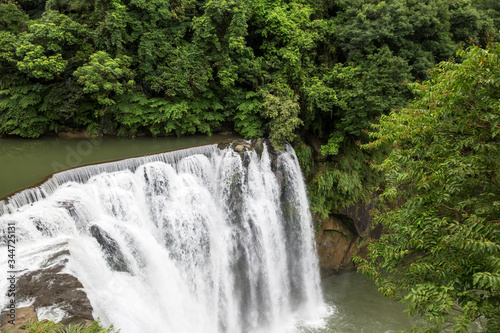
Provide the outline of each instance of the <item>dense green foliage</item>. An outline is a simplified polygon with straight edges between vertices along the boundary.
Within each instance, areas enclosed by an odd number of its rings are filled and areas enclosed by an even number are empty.
[[[496,1],[478,0],[426,1],[400,0],[377,1],[373,0],[259,0],[181,1],[107,0],[90,1],[76,0],[1,0],[0,5],[0,133],[36,137],[46,132],[73,129],[86,129],[92,132],[117,132],[125,136],[145,131],[154,135],[194,133],[208,133],[229,126],[246,137],[260,136],[266,133],[279,145],[285,140],[293,140],[300,131],[307,131],[328,140],[331,135],[334,142],[340,137],[359,139],[375,118],[393,108],[405,105],[411,95],[403,82],[427,77],[426,71],[437,61],[451,57],[461,43],[484,43],[498,34],[499,18]]]
[[[384,294],[408,303],[410,315],[420,314],[433,325],[426,331],[435,332],[452,325],[454,332],[467,332],[471,321],[480,320],[488,332],[500,332],[500,44],[492,44],[486,49],[475,47],[458,53],[462,63],[442,62],[435,71],[430,81],[411,85],[419,97],[409,107],[382,117],[373,134],[376,140],[369,146],[391,145],[393,149],[386,159],[376,167],[386,175],[386,188],[381,197],[386,201],[376,214],[376,219],[388,230],[379,242],[371,244],[370,260],[363,263],[362,270],[376,280]]]

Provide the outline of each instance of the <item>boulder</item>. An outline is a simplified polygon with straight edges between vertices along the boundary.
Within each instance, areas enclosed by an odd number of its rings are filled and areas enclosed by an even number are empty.
[[[80,281],[74,276],[70,274],[62,272],[68,260],[69,251],[64,249],[52,255],[43,265],[41,269],[33,271],[26,272],[18,277],[16,284],[16,299],[17,303],[30,301],[32,303],[30,307],[36,311],[41,308],[50,307],[56,307],[64,311],[65,315],[62,321],[77,322],[90,321],[94,320],[92,313],[93,309]],[[16,311],[16,321],[20,318],[20,314]]]
[[[247,149],[249,150],[253,150],[252,145],[246,141],[239,139],[241,140],[236,140],[231,143],[231,146],[234,151],[238,153],[243,154]]]
[[[234,148],[233,148],[235,152],[242,153],[245,151],[245,146],[241,144],[236,145]]]

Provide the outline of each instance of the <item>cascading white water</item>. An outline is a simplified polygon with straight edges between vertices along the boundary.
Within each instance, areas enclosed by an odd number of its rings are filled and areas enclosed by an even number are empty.
[[[0,204],[0,223],[5,235],[8,222],[16,224],[17,248],[17,268],[31,271],[47,266],[50,256],[63,249],[69,250],[70,255],[65,271],[77,277],[82,283],[94,309],[94,315],[107,324],[112,323],[123,332],[229,332],[294,332],[323,316],[326,310],[322,299],[312,229],[305,188],[295,154],[289,146],[273,163],[265,147],[261,157],[249,150],[242,157],[231,149],[219,150],[215,145],[71,170],[57,175],[39,188],[25,191]],[[0,281],[1,301],[5,303],[6,281]],[[0,258],[1,270],[8,271],[5,255]],[[4,236],[0,253],[7,253]]]

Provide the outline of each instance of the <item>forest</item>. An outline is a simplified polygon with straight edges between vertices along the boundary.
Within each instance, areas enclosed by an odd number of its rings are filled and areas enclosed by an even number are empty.
[[[248,138],[267,136],[278,149],[287,141],[293,142],[307,181],[312,212],[321,219],[358,202],[369,202],[378,194],[382,200],[374,218],[390,232],[371,246],[371,257],[359,260],[362,270],[377,281],[385,294],[410,304],[411,314],[422,314],[437,329],[442,329],[450,313],[458,311],[452,329],[466,332],[471,321],[486,317],[491,333],[500,327],[500,185],[499,181],[500,47],[500,3],[496,0],[171,0],[0,0],[0,135],[33,138],[46,134],[73,130],[86,131],[94,135],[151,136],[206,134],[229,130]]]

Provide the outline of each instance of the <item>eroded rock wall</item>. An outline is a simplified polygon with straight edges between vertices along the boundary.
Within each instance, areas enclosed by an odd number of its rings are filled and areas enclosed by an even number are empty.
[[[321,278],[323,279],[333,275],[356,270],[356,266],[352,260],[355,255],[366,259],[368,252],[368,245],[371,241],[379,238],[382,232],[381,226],[371,229],[372,221],[370,210],[373,209],[374,203],[369,204],[358,204],[347,208],[342,213],[335,216],[331,216],[325,219],[315,218],[316,232],[316,240],[320,269]]]

